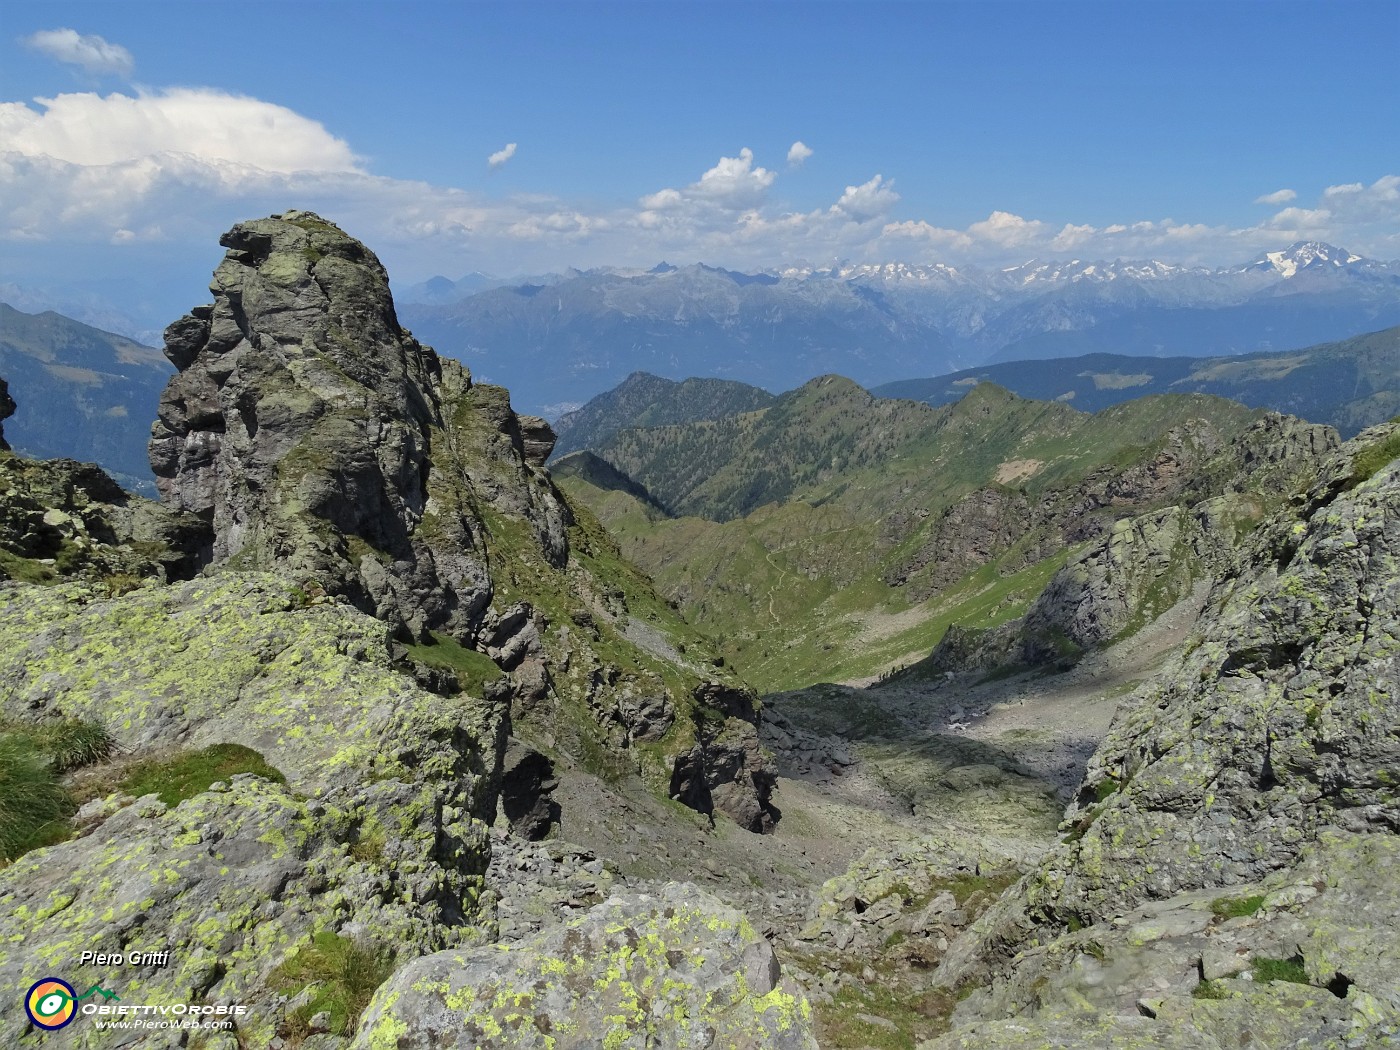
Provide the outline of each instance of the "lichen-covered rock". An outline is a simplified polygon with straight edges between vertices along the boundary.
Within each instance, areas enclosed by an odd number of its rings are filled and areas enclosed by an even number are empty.
[[[1089,927],[1111,931],[1096,942],[1112,956],[1115,928],[1135,926],[1134,909],[1174,900],[1168,927],[1147,920],[1136,945],[1210,933],[1200,902],[1227,887],[1293,888],[1279,900],[1303,901],[1288,927],[1270,926],[1283,955],[1302,958],[1311,984],[1347,997],[1343,1015],[1395,1028],[1397,974],[1390,927],[1400,889],[1393,859],[1400,825],[1397,771],[1400,767],[1400,511],[1400,463],[1391,460],[1400,426],[1369,430],[1327,458],[1317,484],[1255,532],[1210,596],[1204,615],[1180,656],[1127,702],[1095,757],[1062,827],[1066,838],[951,949],[937,979],[946,986],[992,985],[991,998],[968,1000],[971,1014],[989,1019],[1045,1001],[1035,973],[1051,978],[1061,967],[1045,957],[1083,944],[1073,932]],[[1340,1037],[1323,1010],[1316,1031],[1279,1021],[1291,1045],[1376,1045],[1346,1026]],[[1192,978],[1179,959],[1154,968],[1164,990]],[[1202,1014],[1227,1008],[1206,1004],[1190,1016],[1199,1027]],[[1132,1001],[1095,1006],[1133,1012]]]
[[[534,1048],[565,1050],[602,1047],[671,1050],[734,1047],[815,1050],[809,1005],[793,985],[783,979],[772,949],[739,914],[693,886],[669,884],[658,895],[618,894],[574,921],[513,945],[433,954],[400,970],[377,994],[352,1045],[359,1050]]]
[[[81,718],[105,722],[122,748],[152,759],[211,744],[236,743],[255,749],[289,781],[286,787],[248,775],[194,795],[169,809],[153,796],[137,801],[117,794],[83,812],[83,836],[24,856],[0,875],[0,982],[18,985],[36,964],[67,979],[99,976],[80,962],[81,951],[171,949],[171,967],[138,974],[120,993],[160,1001],[240,1002],[255,1007],[244,1031],[248,1045],[267,1045],[289,1007],[274,985],[273,970],[320,933],[371,943],[404,959],[490,936],[491,915],[479,907],[489,856],[486,824],[495,814],[496,767],[505,729],[501,704],[428,694],[391,666],[389,628],[349,606],[307,596],[277,576],[229,573],[167,587],[145,587],[112,599],[79,584],[0,590],[0,711],[11,720]],[[5,996],[0,1019],[20,1010],[18,996]]]
[[[385,781],[364,792],[332,791],[311,799],[264,779],[242,774],[167,809],[154,795],[125,805],[81,838],[26,855],[0,873],[0,986],[8,990],[0,1004],[0,1024],[10,1034],[24,1030],[22,991],[44,974],[58,975],[81,990],[96,983],[116,991],[126,1003],[244,1005],[248,1011],[237,1023],[242,1045],[268,1046],[293,1007],[278,970],[321,933],[361,942],[405,959],[490,935],[472,912],[482,879],[464,875],[462,861],[484,862],[482,837],[463,825],[456,858],[443,855],[448,839],[432,823],[440,801],[420,787]],[[89,1017],[79,1017],[64,1035],[86,1048],[143,1044],[155,1033],[97,1031]],[[164,965],[111,966],[82,960],[82,952],[164,952]],[[389,829],[376,853],[355,847],[370,824]]]
[[[1072,1046],[1237,1046],[1378,1047],[1400,1041],[1400,952],[1396,926],[1400,919],[1400,836],[1327,831],[1300,855],[1298,864],[1257,884],[1179,893],[1023,951],[1010,974],[964,999],[955,1018],[967,1022],[947,1039],[931,1044],[941,1050],[973,1046],[993,1048],[1056,1045],[1055,1039],[1077,1039]],[[1016,1016],[1015,1025],[990,1019]],[[1271,979],[1282,970],[1288,980]]]
[[[107,722],[121,746],[138,749],[237,743],[261,752],[301,792],[354,787],[375,776],[440,781],[466,813],[493,819],[495,763],[503,712],[497,706],[462,695],[447,698],[427,693],[391,666],[388,627],[348,606],[323,599],[314,605],[296,586],[269,574],[220,574],[171,586],[142,588],[113,599],[78,584],[0,591],[0,712],[19,719],[83,718]]]

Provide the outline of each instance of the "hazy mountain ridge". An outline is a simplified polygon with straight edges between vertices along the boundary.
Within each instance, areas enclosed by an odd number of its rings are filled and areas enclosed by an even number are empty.
[[[65,457],[103,463],[127,487],[153,494],[144,450],[159,393],[172,370],[160,351],[117,334],[97,329],[51,311],[31,316],[0,302],[0,370],[10,382],[20,407],[9,423],[9,440],[16,448],[36,457]]]
[[[585,406],[561,416],[553,426],[558,436],[554,454],[559,457],[576,450],[599,446],[624,427],[648,427],[719,418],[763,407],[773,401],[773,395],[761,389],[733,381],[697,378],[676,382],[642,372],[632,374],[617,387],[589,401]]]
[[[1152,357],[1100,354],[1069,358],[995,363],[929,379],[912,379],[873,388],[876,396],[911,399],[937,406],[960,399],[974,382],[995,382],[1024,397],[1064,401],[1086,411],[1096,411],[1121,401],[1153,393],[1184,392],[1209,393],[1333,426],[1347,438],[1400,412],[1400,327],[1396,327],[1343,341],[1310,346],[1294,351],[1213,357]]]
[[[1157,262],[1033,262],[997,271],[894,263],[817,268],[797,267],[746,274],[701,265],[571,271],[442,301],[446,284],[436,284],[428,302],[403,305],[404,318],[430,343],[467,361],[492,380],[506,382],[533,408],[583,401],[639,370],[669,377],[722,376],[773,390],[790,389],[821,373],[840,373],[868,386],[922,372],[950,371],[990,359],[1006,360],[1105,352],[1203,356],[1291,348],[1400,324],[1400,264],[1372,261],[1326,245],[1303,242],[1242,265],[1214,269],[1179,267]]]

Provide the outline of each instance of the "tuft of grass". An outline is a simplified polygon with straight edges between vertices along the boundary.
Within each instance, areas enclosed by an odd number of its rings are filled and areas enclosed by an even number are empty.
[[[64,841],[73,834],[68,819],[77,808],[73,797],[59,780],[59,774],[105,759],[117,748],[108,730],[102,723],[66,719],[53,722],[32,724],[9,720],[0,722],[0,862],[8,863],[30,850]]]
[[[1265,957],[1256,957],[1252,963],[1252,969],[1255,980],[1260,982],[1279,981],[1302,984],[1310,984],[1301,957],[1295,956],[1288,959],[1280,959]]]
[[[1230,994],[1226,989],[1217,982],[1202,980],[1192,989],[1192,997],[1201,1000],[1223,1000],[1229,998]]]
[[[1224,897],[1215,899],[1211,905],[1213,913],[1217,916],[1223,918],[1230,918],[1248,916],[1252,915],[1259,911],[1266,899],[1265,895],[1256,895],[1248,897],[1236,898]]]
[[[303,1036],[310,1031],[309,1020],[321,1013],[329,1013],[329,1030],[333,1035],[345,1036],[352,1032],[377,989],[393,972],[394,956],[384,949],[328,931],[314,934],[312,942],[278,967],[273,975],[273,983],[284,993],[295,996],[308,988],[313,989],[309,1000],[293,1012],[284,1024],[284,1037]]]
[[[142,586],[142,580],[140,576],[129,572],[120,572],[107,575],[100,582],[108,598],[115,598],[138,589]]]
[[[124,792],[138,797],[156,793],[166,805],[171,807],[208,789],[211,784],[241,773],[251,773],[281,784],[286,782],[282,773],[268,764],[259,752],[238,744],[218,744],[195,751],[187,752],[166,760],[152,760],[132,766],[118,786]]]
[[[1119,781],[1109,778],[1098,783],[1096,790],[1096,801],[1101,803],[1106,801],[1121,788]]]
[[[0,737],[0,862],[9,863],[30,850],[64,840],[72,833],[66,819],[75,811],[72,801],[59,783],[52,768],[32,738],[19,733],[8,733]]]
[[[59,722],[39,727],[37,732],[41,745],[50,757],[52,769],[56,772],[64,772],[108,759],[116,749],[116,743],[107,727],[100,722],[66,719]]]
[[[355,840],[349,847],[351,858],[368,863],[380,863],[383,859],[383,852],[387,842],[387,835],[383,827],[377,823],[370,823],[360,828]]]

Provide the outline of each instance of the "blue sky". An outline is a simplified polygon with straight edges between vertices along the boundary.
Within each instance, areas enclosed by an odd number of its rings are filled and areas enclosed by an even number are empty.
[[[1037,257],[1144,258],[1222,265],[1301,239],[1325,239],[1378,258],[1400,258],[1400,98],[1395,85],[1400,3],[1386,2],[860,3],[264,3],[6,2],[0,13],[0,280],[36,288],[120,286],[163,300],[173,281],[185,297],[207,279],[219,233],[235,220],[294,206],[318,209],[375,247],[398,283],[477,270],[509,275],[592,265],[699,261],[742,268],[879,259],[1001,266]]]

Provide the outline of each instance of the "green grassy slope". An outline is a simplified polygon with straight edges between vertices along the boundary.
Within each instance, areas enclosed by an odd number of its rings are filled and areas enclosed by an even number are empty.
[[[827,376],[781,398],[766,410],[703,423],[620,433],[601,453],[681,516],[666,517],[623,490],[606,490],[575,476],[559,479],[572,498],[593,508],[631,560],[653,575],[661,592],[721,645],[724,655],[752,682],[768,690],[869,675],[927,652],[951,622],[991,627],[1019,615],[1068,555],[1118,518],[1169,502],[1190,471],[1244,430],[1258,413],[1205,396],[1155,396],[1087,416],[1062,404],[1026,401],[988,383],[959,402],[942,408],[874,399],[847,380]]]

